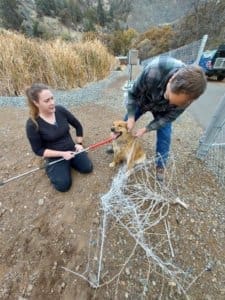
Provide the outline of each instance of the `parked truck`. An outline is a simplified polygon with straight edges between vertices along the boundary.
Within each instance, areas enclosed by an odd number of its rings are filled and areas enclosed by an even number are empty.
[[[221,44],[217,49],[205,51],[203,53],[199,62],[199,64],[203,69],[207,77],[209,77],[216,76],[216,77],[218,81],[222,81],[225,77],[225,44]]]

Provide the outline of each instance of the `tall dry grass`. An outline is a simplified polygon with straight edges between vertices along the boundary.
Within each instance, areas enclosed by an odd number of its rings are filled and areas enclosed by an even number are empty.
[[[106,47],[97,40],[93,41],[79,42],[66,42],[61,40],[49,41],[30,39],[20,34],[7,31],[0,32],[0,95],[8,95],[23,94],[25,88],[35,82],[42,82],[56,89],[69,89],[83,86],[89,82],[99,80],[107,76],[114,65],[115,61],[113,56],[108,52]]]

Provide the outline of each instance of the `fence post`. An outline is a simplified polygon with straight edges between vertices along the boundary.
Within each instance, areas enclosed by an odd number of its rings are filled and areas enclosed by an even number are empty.
[[[132,80],[132,66],[134,65],[138,65],[139,60],[138,57],[138,50],[132,49],[130,50],[129,51],[128,57],[129,71],[129,82],[133,81]]]
[[[199,62],[201,58],[203,52],[208,38],[208,35],[204,35],[202,39],[201,44],[199,48],[199,49],[196,60],[195,59],[195,64],[199,64]]]

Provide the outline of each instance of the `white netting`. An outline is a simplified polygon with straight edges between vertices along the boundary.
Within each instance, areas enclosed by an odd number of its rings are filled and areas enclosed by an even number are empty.
[[[174,236],[169,220],[170,208],[177,204],[181,210],[188,207],[177,195],[178,190],[174,183],[176,180],[176,172],[175,165],[170,165],[170,171],[165,174],[166,179],[164,183],[159,183],[156,179],[154,164],[154,160],[148,160],[145,164],[141,164],[135,167],[134,171],[128,176],[125,167],[121,168],[113,180],[110,190],[106,194],[101,197],[101,208],[102,212],[101,223],[96,239],[92,236],[90,240],[90,244],[87,268],[83,274],[79,274],[65,268],[64,269],[73,273],[89,282],[92,287],[99,288],[113,282],[116,284],[115,293],[115,299],[119,291],[120,281],[123,282],[122,278],[124,273],[129,275],[132,272],[133,277],[138,277],[142,287],[141,295],[145,296],[148,290],[149,281],[150,275],[154,274],[156,279],[153,281],[162,289],[165,284],[175,287],[176,293],[187,295],[187,291],[200,275],[194,278],[188,271],[185,271],[174,263],[174,259],[175,255],[172,240]]]

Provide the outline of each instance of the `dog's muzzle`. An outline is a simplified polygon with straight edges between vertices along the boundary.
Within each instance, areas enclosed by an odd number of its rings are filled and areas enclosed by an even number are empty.
[[[112,134],[113,133],[112,137],[115,139],[116,139],[123,134],[121,133],[123,132],[117,132],[113,126],[111,129]]]

